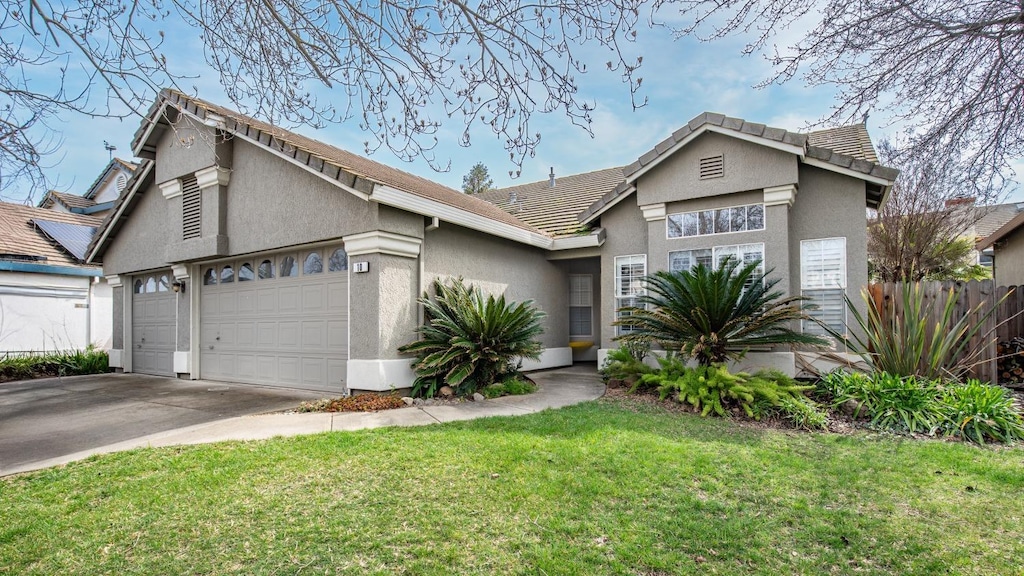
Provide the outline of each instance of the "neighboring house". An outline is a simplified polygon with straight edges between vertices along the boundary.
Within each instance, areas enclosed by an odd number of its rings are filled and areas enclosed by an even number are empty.
[[[85,253],[93,234],[102,222],[101,218],[0,202],[0,353],[74,349],[82,349],[91,344],[104,348],[110,345],[112,320],[111,292],[98,265],[85,263]]]
[[[1015,202],[985,206],[974,206],[976,221],[963,235],[976,242],[988,237],[1024,210],[1024,203]],[[987,267],[991,267],[993,263],[993,251],[991,246],[980,248],[976,245],[976,262]]]
[[[1024,211],[1021,211],[1000,227],[978,241],[976,248],[984,253],[991,250],[993,255],[992,259],[993,277],[996,286],[1015,286],[1024,285]]]
[[[804,135],[714,114],[702,114],[628,167],[547,180],[474,197],[175,91],[163,91],[137,133],[131,149],[144,160],[88,250],[90,260],[101,260],[114,292],[113,365],[126,371],[332,390],[387,390],[411,385],[410,359],[396,349],[413,338],[422,313],[416,301],[435,278],[456,276],[514,300],[532,299],[546,314],[540,361],[526,361],[525,368],[560,367],[614,348],[616,309],[635,300],[644,274],[732,257],[761,260],[778,275],[782,291],[803,294],[822,304],[821,317],[837,326],[843,318],[842,294],[867,282],[865,208],[882,204],[897,172],[879,165],[863,125]],[[793,371],[793,354],[781,351],[769,361]]]
[[[110,212],[137,166],[136,164],[114,157],[82,196],[50,190],[38,204],[39,207],[64,212],[96,216],[102,219]]]

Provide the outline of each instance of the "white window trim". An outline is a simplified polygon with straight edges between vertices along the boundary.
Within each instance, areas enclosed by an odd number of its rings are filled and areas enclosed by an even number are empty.
[[[803,239],[800,243],[800,257],[799,255],[801,296],[805,296],[808,291],[835,290],[840,288],[843,292],[843,297],[841,315],[844,328],[844,332],[848,333],[847,323],[849,316],[849,311],[845,303],[848,287],[848,245],[846,237],[829,237],[825,238]],[[805,284],[805,259],[804,246],[809,243],[814,242],[821,242],[830,240],[841,240],[843,245],[840,253],[842,273],[841,277],[842,282],[834,286],[816,286],[810,287]],[[806,325],[808,321],[801,321],[801,332],[806,332]]]
[[[591,330],[589,334],[572,334],[571,311],[570,314],[570,338],[593,338],[594,334],[594,314],[593,295],[594,291],[593,280],[593,274],[569,274],[570,282],[570,308],[590,308],[590,324]],[[572,277],[586,277],[589,284],[590,290],[590,302],[589,306],[572,306]]]
[[[704,237],[721,236],[731,234],[743,234],[749,232],[764,232],[768,226],[768,221],[767,208],[763,202],[753,202],[750,203],[710,208],[699,210],[692,210],[681,212],[670,213],[665,215],[665,238],[668,240],[676,240],[698,238]],[[669,219],[673,216],[682,216],[686,214],[697,214],[708,211],[713,211],[743,207],[755,206],[757,205],[762,206],[762,228],[731,232],[717,232],[709,234],[698,234],[695,236],[686,236],[685,234],[677,237],[673,237],[669,235]]]
[[[619,274],[620,268],[619,262],[623,259],[630,258],[641,258],[643,263],[643,270],[641,277],[646,276],[648,272],[647,254],[633,254],[629,255],[622,255],[614,257],[614,265],[615,267],[613,277],[614,286],[613,293],[614,306],[613,321],[619,319],[619,310],[623,307],[619,304],[621,300],[634,299],[644,294],[643,287],[636,294],[620,295],[619,291],[619,287],[621,283]],[[622,326],[616,326],[615,331],[616,335],[622,335]]]
[[[666,270],[673,273],[672,266],[672,254],[679,252],[693,252],[703,250],[707,250],[711,252],[712,264],[713,266],[714,262],[714,247],[709,247],[705,248],[682,248],[673,250],[669,250],[667,254],[667,265]]]

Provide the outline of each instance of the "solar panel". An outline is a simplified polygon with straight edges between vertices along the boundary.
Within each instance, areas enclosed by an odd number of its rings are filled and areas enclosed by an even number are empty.
[[[46,220],[34,219],[33,223],[47,236],[62,247],[79,260],[85,260],[87,250],[90,242],[97,229],[96,227]]]

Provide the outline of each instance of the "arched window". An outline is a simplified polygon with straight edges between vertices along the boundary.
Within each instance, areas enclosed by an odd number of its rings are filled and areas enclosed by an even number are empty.
[[[212,268],[207,268],[204,273],[203,278],[203,285],[217,285],[217,276],[216,271]]]
[[[305,259],[303,267],[303,274],[317,274],[323,272],[323,264],[319,252],[310,252]]]
[[[329,272],[344,271],[348,269],[348,265],[347,254],[343,248],[335,249],[329,258],[328,268]]]
[[[139,294],[145,293],[144,292],[144,287],[143,282],[141,279],[137,279],[134,283],[134,293]]]
[[[156,292],[156,278],[151,276],[146,279],[145,292],[148,293],[152,293]]]
[[[250,263],[243,263],[240,267],[238,273],[238,278],[239,282],[248,281],[254,280],[254,273],[252,267]]]
[[[234,274],[233,269],[231,265],[226,265],[221,269],[220,280],[221,284],[234,282]]]
[[[161,275],[157,284],[157,292],[165,292],[169,291],[170,287],[169,279],[167,275]]]
[[[296,265],[295,258],[291,256],[284,256],[281,261],[279,271],[280,277],[294,277],[298,276],[298,269]]]
[[[259,265],[258,272],[258,279],[261,280],[271,279],[274,278],[274,263],[270,260],[265,260]]]

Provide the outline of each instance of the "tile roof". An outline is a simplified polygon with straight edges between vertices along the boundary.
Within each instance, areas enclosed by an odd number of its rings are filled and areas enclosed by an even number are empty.
[[[623,175],[621,166],[585,173],[555,178],[555,186],[550,186],[549,179],[485,192],[477,196],[496,205],[553,237],[574,236],[582,227],[576,216],[622,181]],[[509,203],[514,193],[516,203]]]
[[[974,232],[977,237],[982,239],[991,235],[1017,215],[1024,208],[1024,204],[1020,203],[1007,203],[1003,204],[986,206],[976,206],[975,208],[978,219],[974,224]]]
[[[88,208],[96,205],[96,202],[88,198],[68,193],[58,192],[50,189],[39,204],[39,207],[44,208],[51,206],[54,201],[58,202],[68,208]]]
[[[408,193],[534,233],[541,233],[538,229],[489,203],[429,180],[255,119],[226,108],[209,103],[174,90],[164,89],[133,139],[132,147],[137,153],[141,150],[151,122],[160,120],[159,116],[165,102],[172,107],[184,110],[204,120],[209,113],[223,117],[226,129],[296,160],[351,188],[361,179],[393,187]]]
[[[820,148],[825,148],[850,157],[878,164],[879,159],[876,153],[865,125],[861,124],[840,127],[816,131],[807,133],[808,145]]]
[[[1024,226],[1024,211],[1017,213],[1017,214],[997,229],[987,236],[983,237],[976,242],[976,250],[985,250],[1023,226]]]
[[[97,195],[99,187],[105,180],[107,176],[115,167],[119,167],[125,169],[130,177],[133,172],[138,168],[138,164],[134,163],[115,157],[110,160],[104,169],[88,188],[84,196],[91,199]]]
[[[42,208],[0,202],[0,259],[8,259],[12,256],[17,257],[42,257],[45,264],[61,266],[84,266],[76,258],[42,233],[34,223],[36,219],[60,223],[94,227],[100,226],[102,219],[95,217],[54,211]]]

